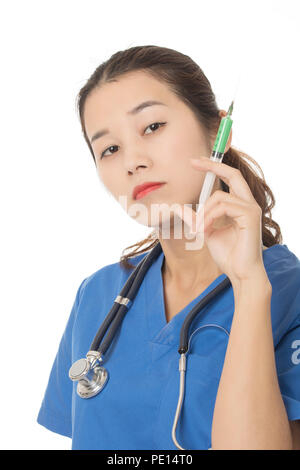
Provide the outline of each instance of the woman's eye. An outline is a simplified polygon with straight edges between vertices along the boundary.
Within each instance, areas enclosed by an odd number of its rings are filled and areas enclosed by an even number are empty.
[[[146,127],[147,128],[143,131],[145,132],[146,130],[147,129],[151,127],[151,126],[155,126],[157,125],[159,126],[155,129],[151,129],[153,130],[157,130],[160,127],[166,124],[166,122],[157,122],[153,123]],[[111,145],[113,146],[111,146],[106,149],[101,153],[101,158],[100,156],[101,160],[105,155],[103,155],[107,152],[106,151],[114,148],[118,146]]]
[[[150,128],[152,126],[156,126],[158,123],[159,127],[160,127],[164,125],[165,124],[167,123],[163,122],[155,122],[157,123],[153,123],[146,127],[146,128],[144,132],[146,131],[146,129]]]

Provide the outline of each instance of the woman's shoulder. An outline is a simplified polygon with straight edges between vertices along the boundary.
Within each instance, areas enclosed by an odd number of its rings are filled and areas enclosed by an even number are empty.
[[[80,287],[82,291],[92,291],[96,289],[102,292],[105,292],[113,290],[117,290],[121,288],[133,271],[133,269],[126,269],[121,265],[120,260],[116,262],[105,265],[93,272],[84,279]],[[137,266],[144,256],[148,253],[146,252],[133,257],[129,259],[130,263],[135,266]]]

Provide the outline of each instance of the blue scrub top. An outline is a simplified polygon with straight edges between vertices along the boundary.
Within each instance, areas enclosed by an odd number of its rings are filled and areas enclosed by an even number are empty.
[[[124,271],[118,262],[105,266],[88,277],[80,284],[50,375],[48,384],[37,419],[38,423],[52,431],[72,438],[72,449],[98,449],[117,450],[122,449],[177,450],[171,435],[172,427],[178,401],[180,376],[178,368],[179,355],[178,351],[180,330],[184,320],[193,307],[208,293],[225,279],[225,273],[218,277],[197,297],[167,323],[165,313],[162,275],[161,271],[164,258],[163,251],[147,272],[135,300],[126,315],[116,338],[105,356],[105,366],[109,373],[109,379],[103,390],[96,396],[89,399],[81,399],[76,392],[77,382],[73,383],[67,375],[72,363],[85,356],[100,325],[111,308],[115,299],[132,271]],[[188,353],[184,402],[177,428],[177,440],[184,449],[207,449],[211,447],[211,432],[214,407],[234,313],[234,297],[231,285],[206,306],[194,321],[190,333],[200,328],[192,337]],[[271,311],[275,355],[279,384],[289,421],[300,419],[300,260],[284,245],[277,244],[263,251],[264,265],[272,286]],[[131,258],[132,264],[136,265],[147,253]]]

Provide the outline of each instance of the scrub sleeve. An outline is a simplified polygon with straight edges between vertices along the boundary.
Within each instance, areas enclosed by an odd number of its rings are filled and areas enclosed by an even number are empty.
[[[285,406],[289,421],[300,420],[300,315],[299,313],[295,321],[290,326],[287,332],[282,336],[275,349],[275,356],[279,386]],[[291,308],[296,311],[300,311],[300,290]]]
[[[72,438],[72,409],[71,411],[73,385],[68,375],[68,371],[72,364],[72,330],[77,314],[82,292],[86,279],[84,279],[78,289],[65,330],[61,339],[58,350],[50,374],[47,387],[45,393],[37,418],[37,422],[52,431],[59,434]]]

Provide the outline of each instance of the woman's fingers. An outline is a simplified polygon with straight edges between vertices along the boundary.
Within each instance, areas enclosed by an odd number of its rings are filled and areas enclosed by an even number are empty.
[[[210,171],[215,174],[228,185],[233,194],[238,197],[246,201],[251,202],[255,201],[256,202],[250,189],[240,170],[231,167],[221,162],[212,161],[210,158],[204,157],[200,157],[196,159],[190,159],[192,166],[196,169],[206,171]]]
[[[231,218],[236,225],[242,230],[251,228],[253,225],[257,224],[257,220],[261,217],[261,211],[258,204],[256,208],[254,205],[245,205],[238,202],[227,202],[223,201],[218,204],[212,207],[208,214],[205,214],[204,221],[204,226],[207,228],[218,218],[225,215]]]
[[[239,204],[242,206],[248,207],[249,203],[241,199],[234,196],[233,195],[220,190],[216,190],[207,200],[199,213],[199,216],[202,212],[202,217],[205,221],[206,220],[210,212],[213,208],[221,203],[231,203]],[[197,221],[197,224],[196,229],[198,230],[201,225],[201,217],[199,217]]]
[[[240,171],[220,162],[213,161],[206,157],[195,159],[190,159],[195,169],[200,169],[213,172],[228,185],[230,189],[230,194],[220,190],[215,191],[207,200],[197,214],[190,206],[185,205],[174,211],[189,227],[191,233],[195,233],[206,230],[206,228],[212,225],[213,220],[224,215],[231,217],[243,229],[245,217],[249,210],[253,209],[255,214],[260,212],[260,208],[252,194],[248,185]]]

